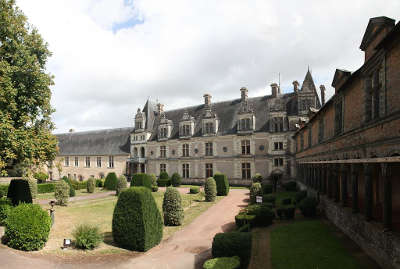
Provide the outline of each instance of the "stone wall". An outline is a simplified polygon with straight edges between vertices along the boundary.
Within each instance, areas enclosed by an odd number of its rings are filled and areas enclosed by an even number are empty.
[[[379,223],[373,222],[374,221],[367,222],[362,214],[354,214],[351,212],[351,208],[344,208],[330,200],[325,196],[321,196],[321,206],[323,207],[326,217],[331,221],[362,248],[365,252],[373,258],[384,268],[400,268],[400,240],[399,236],[392,232],[383,230],[383,226]]]

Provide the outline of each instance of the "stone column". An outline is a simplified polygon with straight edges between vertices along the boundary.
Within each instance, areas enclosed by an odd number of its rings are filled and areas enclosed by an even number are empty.
[[[373,189],[371,173],[371,164],[366,163],[363,167],[364,178],[365,188],[365,217],[367,221],[370,221],[372,218],[373,194]]]
[[[347,168],[345,164],[342,164],[340,168],[341,178],[341,196],[342,206],[346,206],[347,204],[347,199],[348,195],[347,190]]]
[[[357,213],[359,212],[358,197],[358,176],[355,164],[351,164],[350,168],[350,172],[352,187],[352,211],[353,213]]]
[[[384,186],[384,195],[383,216],[383,221],[385,229],[390,230],[392,229],[392,185],[390,171],[388,165],[389,164],[383,163],[385,164],[381,164],[381,172],[383,180]]]
[[[327,193],[327,186],[326,182],[327,178],[327,165],[322,165],[321,170],[322,186],[322,193],[325,194]]]
[[[338,170],[339,166],[337,165],[338,164],[334,165],[334,172],[333,170],[334,177],[333,175],[334,181],[334,201],[338,203],[339,201],[340,203],[340,186],[339,184],[340,174]]]

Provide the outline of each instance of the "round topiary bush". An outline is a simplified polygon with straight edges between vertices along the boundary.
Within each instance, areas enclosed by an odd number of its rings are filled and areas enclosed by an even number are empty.
[[[240,267],[240,257],[236,256],[232,256],[234,257],[222,257],[210,259],[206,261],[203,265],[203,269],[239,269]]]
[[[165,179],[163,179],[159,178],[157,181],[158,186],[161,187],[166,187],[171,186],[171,180],[169,178]]]
[[[21,204],[10,210],[5,221],[6,226],[5,229],[5,236],[7,245],[12,248],[28,251],[39,250],[43,248],[48,239],[51,225],[51,219],[48,213],[36,204]]]
[[[318,203],[315,197],[307,197],[303,199],[302,199],[300,203],[299,204],[299,208],[304,216],[307,217],[315,217],[317,212],[317,207]]]
[[[70,188],[68,184],[65,181],[61,180],[60,181],[56,183],[55,190],[55,195],[56,203],[59,205],[67,205],[69,196]]]
[[[258,173],[257,173],[253,176],[252,180],[255,184],[257,182],[261,183],[263,179],[262,175]]]
[[[158,187],[159,186],[155,185],[153,186],[152,187],[152,192],[157,192],[158,191]]]
[[[104,188],[108,190],[116,190],[117,184],[117,177],[115,173],[113,172],[109,172],[107,176],[104,183]]]
[[[190,189],[190,193],[192,194],[196,194],[200,192],[200,187],[198,186],[191,186]]]
[[[96,187],[103,187],[103,181],[100,179],[96,179]]]
[[[140,251],[146,251],[156,245],[161,241],[163,232],[163,224],[161,216],[153,196],[148,188],[144,187],[133,187],[122,191],[119,196],[117,203],[114,210],[112,224],[112,231],[114,242],[121,247],[126,249]]]
[[[155,174],[150,174],[147,176],[149,176],[151,180],[152,186],[157,186],[157,178]]]
[[[169,176],[167,172],[161,172],[159,176],[159,179],[169,179]]]
[[[216,186],[216,182],[215,182],[214,178],[210,177],[206,179],[204,190],[205,194],[205,199],[208,203],[209,202],[215,201],[217,192]]]
[[[75,228],[72,234],[75,240],[75,245],[77,248],[84,249],[93,249],[99,246],[99,245],[103,239],[98,227],[86,224],[81,224]]]
[[[261,196],[263,195],[262,191],[262,187],[260,183],[256,182],[258,183],[253,183],[250,188],[250,203],[254,204],[255,202],[256,204],[256,196]]]
[[[184,212],[183,212],[181,196],[178,190],[173,187],[168,187],[165,192],[164,195],[162,207],[163,211],[164,223],[164,225],[169,226],[178,226],[182,224],[184,216]]]
[[[116,191],[116,195],[119,195],[120,194],[122,190],[126,189],[128,184],[127,181],[126,177],[123,175],[121,175],[118,179]]]
[[[177,187],[179,187],[181,184],[181,176],[177,173],[173,173],[173,175],[171,177],[171,182],[172,186]]]
[[[92,177],[88,179],[86,183],[86,189],[88,193],[94,193],[96,184],[95,179]]]
[[[226,232],[224,233],[217,233],[214,237],[212,245],[212,256],[216,258],[217,257],[226,257],[239,256],[242,264],[242,268],[247,268],[250,260],[251,255],[252,237],[252,232]]]
[[[229,192],[229,183],[226,175],[221,173],[216,173],[213,177],[215,180],[216,181],[217,193],[218,196],[227,196]]]

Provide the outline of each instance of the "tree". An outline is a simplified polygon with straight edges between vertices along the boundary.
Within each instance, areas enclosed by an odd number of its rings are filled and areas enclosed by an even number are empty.
[[[51,120],[51,115],[54,111],[50,103],[51,94],[50,87],[53,83],[53,76],[45,71],[47,59],[51,54],[36,28],[29,24],[26,17],[16,5],[14,0],[0,0],[0,104],[0,174],[7,175],[7,170],[17,165],[23,164],[25,168],[23,172],[25,174],[34,167],[40,166],[47,161],[53,160],[57,152],[57,139],[52,133],[54,126]]]

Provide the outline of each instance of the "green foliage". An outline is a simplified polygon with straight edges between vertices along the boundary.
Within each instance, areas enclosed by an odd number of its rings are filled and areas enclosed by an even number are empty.
[[[55,195],[56,203],[59,205],[67,205],[68,201],[70,188],[68,184],[63,180],[59,180],[55,185]]]
[[[171,183],[173,187],[179,187],[181,184],[181,176],[177,173],[173,173],[173,175],[171,177]]]
[[[37,184],[37,180],[33,178],[30,178],[26,179],[29,185],[29,187],[31,194],[32,199],[35,199],[37,197],[38,189]]]
[[[251,252],[252,240],[252,236],[250,232],[229,232],[225,233],[220,233],[216,234],[213,240],[212,247],[212,257],[226,257],[239,256],[242,264],[241,265],[242,268],[247,268],[250,260]]]
[[[142,251],[146,251],[156,245],[161,241],[163,232],[163,225],[161,216],[153,196],[148,188],[144,187],[132,187],[121,192],[114,210],[112,224],[112,231],[114,242],[121,247],[131,250]]]
[[[117,177],[115,173],[114,172],[110,172],[106,177],[104,184],[104,188],[108,190],[116,190],[117,186]]]
[[[42,249],[48,239],[51,225],[51,219],[48,213],[36,204],[21,204],[9,211],[5,223],[6,223],[5,234],[7,245],[12,248],[29,251]]]
[[[19,179],[12,179],[10,183],[7,196],[10,200],[11,199],[12,203],[14,206],[19,204],[20,203],[32,203],[32,197],[28,182],[27,180]]]
[[[178,226],[182,225],[184,216],[184,212],[183,212],[181,195],[177,189],[173,187],[168,187],[165,192],[164,195],[162,207],[163,211],[164,223],[164,225],[169,226]]]
[[[303,190],[298,192],[295,194],[295,198],[297,204],[298,203],[302,200],[307,197],[307,190]]]
[[[275,206],[276,198],[277,197],[273,194],[265,194],[267,195],[263,195],[263,203],[270,203],[274,206]]]
[[[158,186],[157,185],[153,185],[152,188],[152,192],[157,192],[158,190]]]
[[[220,196],[227,196],[229,192],[229,183],[226,175],[221,173],[217,173],[212,177],[215,179],[217,190],[217,195]]]
[[[315,217],[317,212],[316,208],[317,208],[318,203],[315,197],[307,197],[303,199],[302,199],[300,203],[299,204],[299,208],[304,216],[307,217]]]
[[[243,212],[241,212],[235,216],[235,223],[238,228],[240,228],[245,225],[250,224],[248,225],[253,226],[253,224],[252,224],[256,216],[254,215],[249,215]]]
[[[119,195],[120,194],[122,190],[126,189],[128,184],[127,181],[126,177],[123,175],[119,176],[118,179],[116,191],[116,195]]]
[[[8,192],[8,190],[9,184],[0,184],[0,191],[4,194],[1,196],[6,196]]]
[[[297,189],[298,187],[296,182],[294,181],[291,181],[287,182],[282,185],[285,190],[288,191],[297,191]]]
[[[42,172],[38,172],[33,175],[33,176],[37,181],[37,183],[42,183],[46,182],[46,181],[49,177],[50,176],[46,173]]]
[[[74,181],[65,176],[61,179],[64,181],[68,184],[69,188],[69,197],[74,197],[76,194],[75,189],[76,186],[76,189],[80,189],[78,188],[79,184],[77,180]],[[75,187],[74,186],[75,184]]]
[[[55,184],[53,183],[40,183],[42,184],[38,184],[38,192],[39,194],[44,193],[49,193],[54,192],[55,188]]]
[[[165,179],[163,179],[159,178],[157,182],[159,187],[162,187],[171,186],[171,180],[169,178]]]
[[[273,192],[273,185],[268,183],[262,183],[262,188],[264,196],[265,194],[269,194]]]
[[[0,189],[0,198],[2,198],[5,194],[6,193],[2,190],[4,189]]]
[[[263,180],[263,178],[261,174],[257,173],[253,176],[252,180],[254,184],[255,183],[257,182],[261,183]]]
[[[88,193],[94,193],[95,189],[95,179],[91,177],[92,178],[89,178],[86,182],[86,189]]]
[[[161,172],[159,176],[159,179],[169,179],[169,176],[167,172]]]
[[[196,194],[200,192],[200,187],[198,186],[191,186],[190,189],[190,193],[192,194]]]
[[[31,167],[40,165],[47,161],[55,158],[57,150],[57,139],[52,133],[54,126],[51,120],[51,115],[54,110],[50,105],[51,92],[50,87],[53,83],[53,78],[46,70],[46,61],[51,54],[36,28],[29,24],[26,17],[16,6],[14,1],[0,0],[0,78],[0,108],[0,174],[7,175],[6,165],[12,163],[23,166],[23,176],[27,175]]]
[[[4,198],[0,199],[0,224],[1,226],[5,225],[5,221],[8,215],[8,214],[12,208],[11,203],[7,198],[3,199]]]
[[[96,187],[103,187],[103,180],[101,179],[96,179]]]
[[[103,237],[100,232],[98,227],[96,226],[86,224],[82,224],[78,226],[77,226],[72,233],[73,236],[75,240],[75,245],[77,248],[84,249],[89,249],[91,250],[99,246],[99,245],[103,239]]]
[[[131,187],[134,186],[142,186],[146,187],[150,189],[152,188],[152,180],[150,176],[144,173],[138,173],[133,175],[131,183]]]
[[[206,179],[204,190],[205,194],[205,200],[208,202],[215,201],[217,192],[216,186],[216,182],[215,182],[214,178],[210,177]]]
[[[240,258],[237,256],[233,256],[235,257],[222,257],[210,259],[206,261],[203,265],[203,269],[236,269],[240,268]]]
[[[262,190],[261,184],[257,182],[258,183],[252,183],[251,187],[250,188],[250,203],[254,204],[255,202],[256,204],[256,196],[261,196],[263,195]]]
[[[152,186],[157,186],[157,178],[155,174],[149,174],[150,180],[151,178]]]

